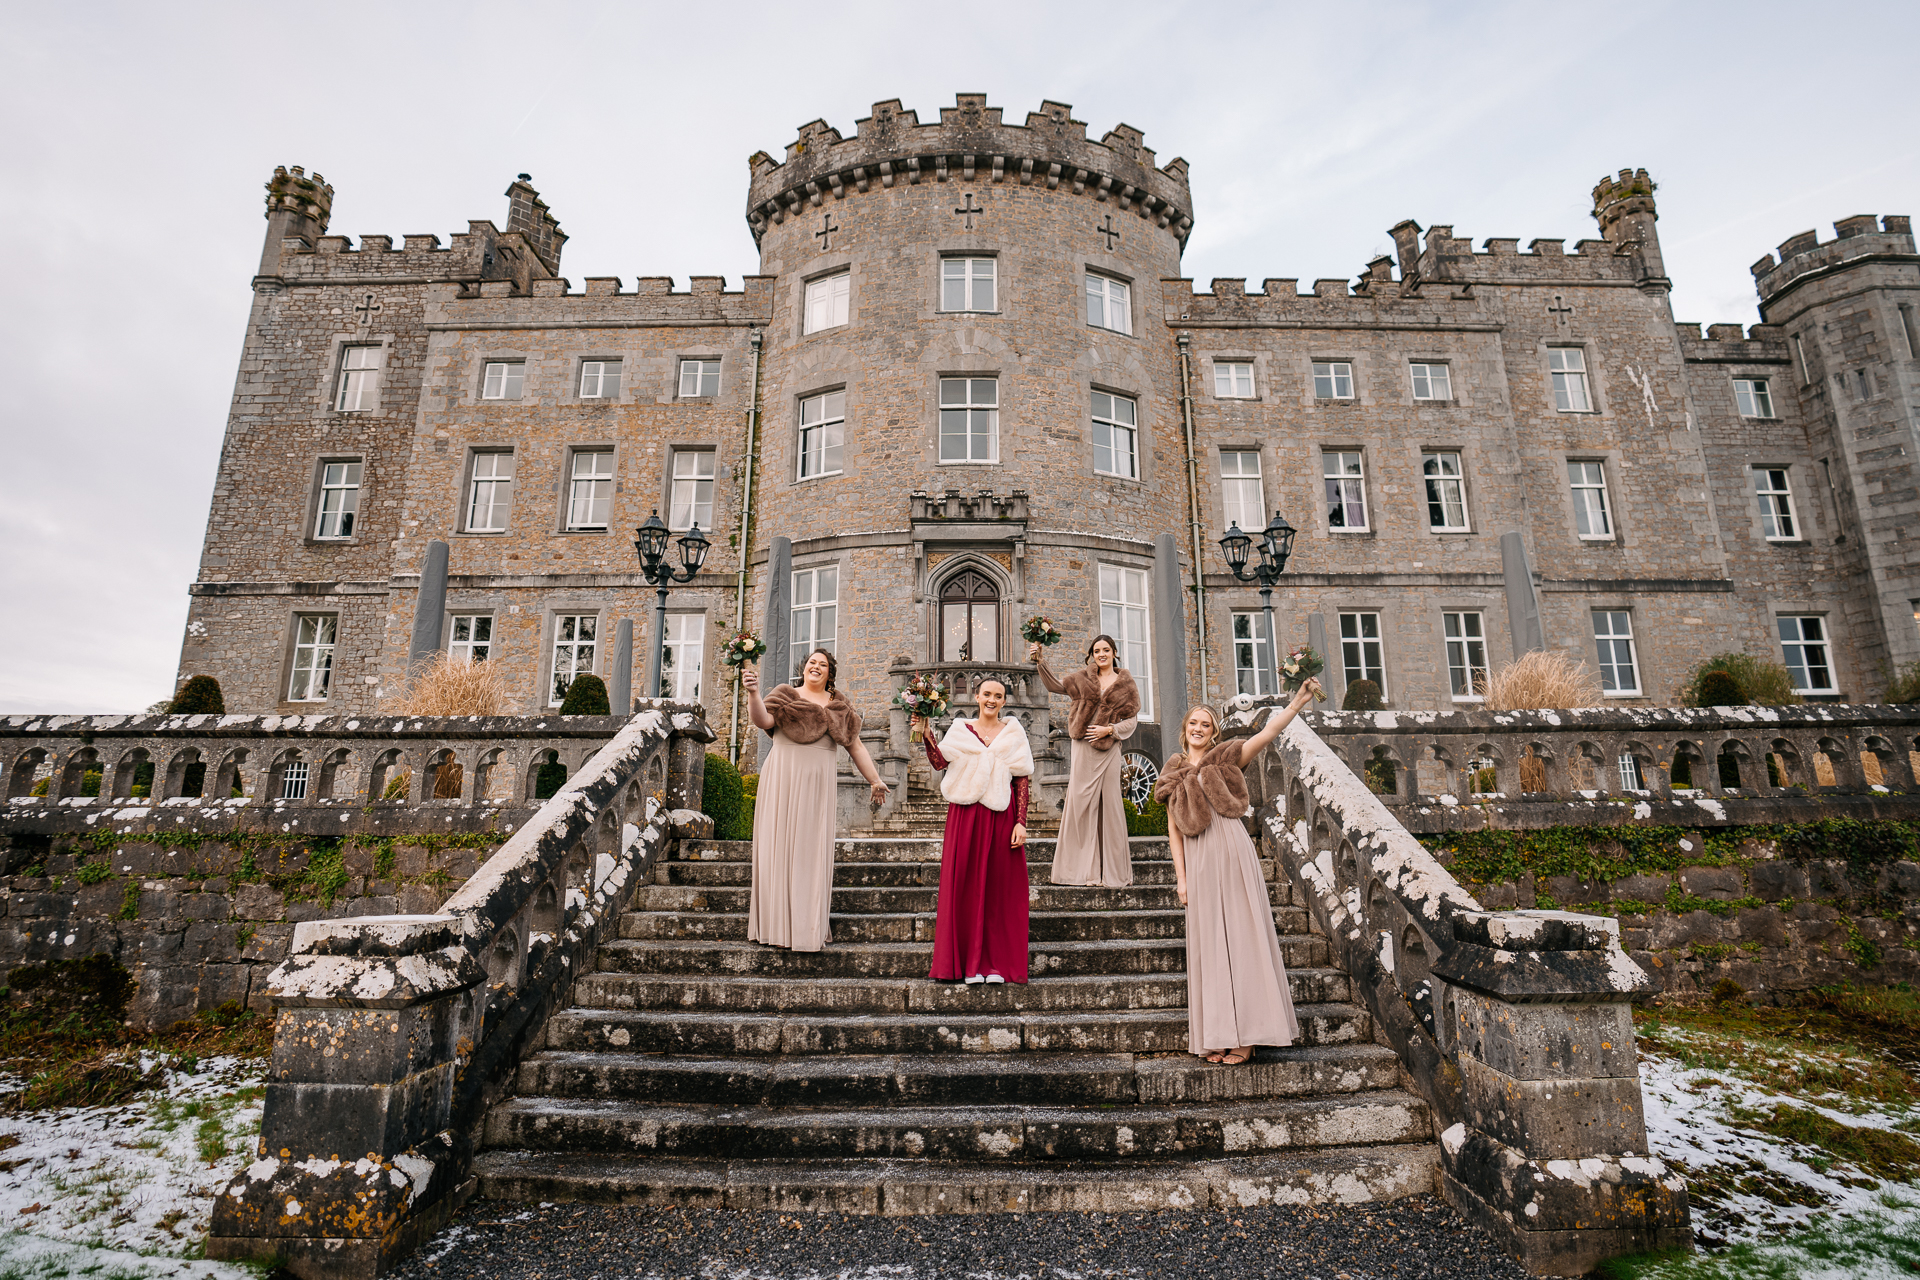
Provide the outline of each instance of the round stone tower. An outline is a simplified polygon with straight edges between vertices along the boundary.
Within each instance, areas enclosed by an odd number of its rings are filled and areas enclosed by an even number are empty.
[[[820,121],[802,127],[782,162],[755,154],[746,215],[777,293],[764,348],[755,549],[773,655],[766,670],[784,678],[795,655],[829,634],[857,702],[874,721],[895,687],[890,668],[945,666],[964,690],[972,667],[1024,663],[1020,621],[1043,612],[1067,630],[1061,661],[1076,661],[1093,633],[1131,628],[1129,666],[1151,687],[1162,611],[1151,607],[1157,535],[1184,528],[1186,501],[1176,348],[1167,331],[1160,282],[1176,276],[1192,218],[1184,161],[1157,167],[1139,132],[1122,124],[1095,143],[1065,105],[1050,102],[1012,126],[979,95],[963,95],[929,125],[895,101],[879,103],[850,140]],[[1181,602],[1167,621],[1179,637]]]

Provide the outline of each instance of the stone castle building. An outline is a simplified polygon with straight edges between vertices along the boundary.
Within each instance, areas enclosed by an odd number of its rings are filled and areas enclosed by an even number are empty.
[[[1020,621],[1044,613],[1064,625],[1075,658],[1095,631],[1114,632],[1147,692],[1142,755],[1189,702],[1263,690],[1269,658],[1256,585],[1234,580],[1217,543],[1231,522],[1256,531],[1278,510],[1300,531],[1274,598],[1281,646],[1311,643],[1327,655],[1330,692],[1370,677],[1395,709],[1446,710],[1474,697],[1476,678],[1529,647],[1562,647],[1600,668],[1618,703],[1663,703],[1702,654],[1741,649],[1783,660],[1810,697],[1872,700],[1895,665],[1920,658],[1920,493],[1913,471],[1920,386],[1920,266],[1907,217],[1849,217],[1828,243],[1804,232],[1754,265],[1763,324],[1675,324],[1646,171],[1622,171],[1593,190],[1599,239],[1471,240],[1405,220],[1356,280],[1218,279],[1201,292],[1179,270],[1196,214],[1184,160],[1164,163],[1124,124],[1097,140],[1052,101],[1014,125],[975,94],[930,121],[883,101],[850,137],[816,120],[776,157],[754,155],[745,212],[762,270],[745,281],[589,278],[577,289],[559,274],[565,235],[524,174],[508,188],[508,220],[440,238],[329,235],[330,186],[295,167],[268,183],[267,232],[179,670],[218,676],[232,712],[371,713],[400,687],[411,664],[439,650],[500,663],[527,713],[553,708],[573,672],[599,672],[620,697],[649,693],[655,593],[638,575],[632,531],[656,509],[677,533],[697,521],[713,542],[701,574],[670,593],[664,692],[703,701],[723,735],[740,722],[717,643],[749,624],[775,643],[769,673],[826,642],[873,733],[904,754],[882,709],[905,670],[1021,670]]]

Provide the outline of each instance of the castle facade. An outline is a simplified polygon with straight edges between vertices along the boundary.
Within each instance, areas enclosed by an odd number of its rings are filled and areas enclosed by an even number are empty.
[[[1073,657],[1100,630],[1117,636],[1147,702],[1135,751],[1151,759],[1188,703],[1270,690],[1272,651],[1310,642],[1327,657],[1330,693],[1370,678],[1393,710],[1441,711],[1475,703],[1484,674],[1529,647],[1564,648],[1601,670],[1611,702],[1665,704],[1700,656],[1743,649],[1785,662],[1808,697],[1872,701],[1896,665],[1920,658],[1920,489],[1913,473],[1920,388],[1920,266],[1907,217],[1848,217],[1830,242],[1799,234],[1754,265],[1762,325],[1675,323],[1646,171],[1622,171],[1593,190],[1598,239],[1472,242],[1407,220],[1355,280],[1216,279],[1202,292],[1179,269],[1195,213],[1185,161],[1162,163],[1124,124],[1097,140],[1052,101],[1013,125],[980,96],[964,94],[933,123],[885,101],[847,137],[820,121],[802,127],[781,158],[753,156],[745,216],[762,264],[735,292],[721,280],[561,278],[563,232],[524,174],[508,188],[508,219],[440,238],[329,235],[330,186],[294,168],[268,184],[268,228],[179,668],[219,677],[231,712],[372,713],[433,652],[500,663],[526,713],[554,710],[574,673],[602,674],[616,695],[692,698],[752,757],[718,644],[743,625],[770,639],[770,675],[825,643],[873,734],[897,737],[883,709],[907,670],[946,670],[963,688],[990,669],[1023,670],[1022,619],[1044,613],[1065,627]],[[656,511],[676,541],[696,523],[712,544],[698,575],[670,592],[659,678],[652,671],[656,594],[639,573],[632,532]],[[1258,586],[1231,574],[1218,542],[1233,524],[1256,536],[1277,511],[1298,530],[1267,633]]]

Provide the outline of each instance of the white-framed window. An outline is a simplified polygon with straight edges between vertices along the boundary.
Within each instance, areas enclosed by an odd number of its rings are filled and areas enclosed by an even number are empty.
[[[1311,366],[1316,399],[1352,399],[1354,394],[1351,362],[1332,362],[1314,361]]]
[[[317,702],[326,700],[329,692],[337,639],[337,617],[333,615],[297,615],[295,643],[288,701],[299,702]]]
[[[362,468],[361,461],[342,461],[322,462],[318,508],[314,536],[317,540],[352,538],[356,526]]]
[[[287,761],[282,768],[280,799],[304,799],[307,794],[310,770],[308,761]]]
[[[1214,394],[1216,399],[1250,399],[1255,396],[1254,367],[1251,362],[1215,360],[1213,364],[1214,378]]]
[[[576,450],[572,455],[567,524],[569,530],[604,530],[608,524],[611,498],[613,490],[614,454],[612,450]]]
[[[1468,513],[1464,495],[1464,481],[1460,456],[1456,451],[1428,451],[1423,454],[1422,465],[1430,532],[1469,532]]]
[[[375,396],[381,363],[382,349],[378,346],[348,346],[343,349],[336,404],[337,411],[346,412],[369,411],[375,407]]]
[[[1383,700],[1385,696],[1384,671],[1380,619],[1378,612],[1344,612],[1339,615],[1343,672],[1348,685],[1360,680],[1370,680],[1381,687]]]
[[[1092,438],[1094,449],[1094,468],[1096,473],[1134,479],[1139,477],[1138,440],[1136,406],[1132,399],[1096,391],[1092,393]]]
[[[466,527],[468,532],[501,532],[505,530],[510,505],[515,456],[509,452],[478,452],[473,454]]]
[[[523,398],[524,375],[525,367],[523,362],[488,362],[485,366],[482,394],[482,400],[519,400]]]
[[[1617,757],[1617,765],[1622,791],[1643,792],[1648,790],[1639,759],[1630,752],[1624,751]]]
[[[1123,282],[1089,272],[1085,278],[1086,318],[1089,325],[1124,334],[1131,334],[1130,286]]]
[[[1442,612],[1443,627],[1452,698],[1456,701],[1483,701],[1489,673],[1484,633],[1483,615],[1479,612]]]
[[[1578,535],[1581,539],[1610,540],[1614,537],[1604,466],[1601,461],[1568,461],[1567,470]]]
[[[715,453],[711,450],[687,450],[673,451],[671,466],[671,490],[669,498],[669,529],[683,532],[697,524],[705,530],[713,527],[713,497],[715,474]]]
[[[1770,419],[1776,416],[1773,408],[1768,381],[1764,379],[1734,379],[1734,387],[1739,414],[1747,418]]]
[[[793,571],[791,583],[789,637],[790,643],[789,680],[799,680],[807,656],[816,648],[836,652],[838,567],[831,565]]]
[[[846,325],[849,319],[850,272],[843,272],[807,282],[805,289],[805,310],[803,332],[808,334]]]
[[[843,467],[845,391],[833,391],[801,400],[798,448],[798,479],[841,473]]]
[[[696,701],[700,700],[704,647],[704,615],[697,613],[667,614],[667,625],[663,643],[659,697],[679,701]]]
[[[679,396],[685,398],[709,398],[717,396],[720,390],[721,360],[688,358],[680,360]]]
[[[1796,691],[1805,694],[1829,694],[1837,691],[1830,656],[1828,635],[1824,617],[1817,615],[1779,615],[1777,625],[1785,664],[1793,677]]]
[[[939,380],[939,417],[940,425],[939,458],[941,463],[998,463],[998,415],[997,378],[982,378],[943,378]]]
[[[458,662],[486,661],[490,657],[493,616],[489,614],[459,614],[451,617],[451,632],[448,645],[448,660]]]
[[[1231,616],[1234,663],[1238,693],[1268,695],[1275,693],[1270,637],[1264,611],[1235,611]]]
[[[581,399],[614,399],[619,397],[622,373],[622,360],[591,360],[582,362],[579,395]]]
[[[1236,525],[1243,531],[1257,536],[1265,526],[1264,497],[1260,455],[1256,450],[1222,450],[1220,454],[1222,497],[1223,532]]]
[[[1754,467],[1751,472],[1753,489],[1759,509],[1765,538],[1771,541],[1788,541],[1797,539],[1797,526],[1793,508],[1788,469],[1784,468]]]
[[[577,675],[594,672],[597,646],[597,614],[565,614],[556,616],[552,657],[549,706],[558,706],[563,704],[568,687]]]
[[[1413,395],[1415,401],[1451,401],[1453,397],[1450,381],[1450,368],[1446,363],[1413,362],[1409,365]]]
[[[1369,530],[1363,456],[1360,452],[1325,450],[1323,454],[1323,476],[1328,512],[1328,525],[1331,530],[1362,532]]]
[[[1633,696],[1640,694],[1640,689],[1630,612],[1625,610],[1594,610],[1591,615],[1604,695],[1617,696]]]
[[[1556,410],[1562,412],[1591,412],[1592,406],[1582,348],[1556,347],[1549,349],[1549,368]]]
[[[989,258],[942,258],[941,263],[941,310],[949,312],[991,312],[996,310],[996,259]]]
[[[1118,641],[1121,651],[1116,657],[1120,665],[1132,674],[1140,693],[1140,720],[1154,721],[1147,571],[1101,563],[1098,575],[1100,599],[1101,630]]]

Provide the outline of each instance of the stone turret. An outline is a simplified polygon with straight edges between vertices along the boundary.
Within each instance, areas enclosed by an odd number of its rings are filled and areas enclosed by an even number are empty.
[[[567,237],[530,181],[530,174],[521,173],[505,192],[510,202],[506,231],[520,233],[528,246],[550,274],[558,275],[561,252]]]
[[[1857,215],[1835,222],[1836,239],[1822,243],[1813,229],[1792,236],[1779,246],[1777,263],[1773,254],[1766,254],[1751,266],[1764,315],[1794,284],[1831,273],[1837,269],[1884,261],[1889,263],[1911,258],[1916,253],[1910,217],[1903,215]]]
[[[1645,169],[1619,169],[1617,176],[1602,178],[1593,191],[1593,215],[1605,240],[1617,246],[1619,251],[1637,254],[1642,263],[1642,282],[1666,284],[1667,280],[1656,227],[1657,215],[1654,193],[1657,187]]]
[[[273,276],[278,274],[284,239],[303,240],[308,248],[327,230],[334,190],[317,171],[309,177],[302,166],[279,166],[266,184],[266,216],[268,223],[258,275]]]

